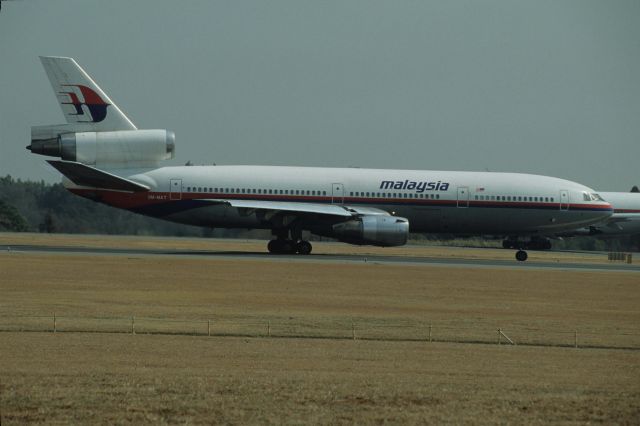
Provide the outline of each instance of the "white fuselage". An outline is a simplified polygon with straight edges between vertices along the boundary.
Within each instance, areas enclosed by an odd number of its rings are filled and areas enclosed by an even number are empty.
[[[72,191],[117,207],[181,223],[211,227],[246,228],[270,228],[269,215],[264,212],[237,208],[215,202],[222,200],[258,200],[285,203],[333,204],[382,210],[409,220],[411,232],[507,235],[551,235],[562,231],[583,227],[605,219],[612,214],[609,203],[588,198],[592,189],[571,181],[545,176],[510,173],[433,171],[265,166],[180,166],[159,168],[141,173],[117,173],[151,188],[147,193],[130,193],[85,189],[66,182]]]

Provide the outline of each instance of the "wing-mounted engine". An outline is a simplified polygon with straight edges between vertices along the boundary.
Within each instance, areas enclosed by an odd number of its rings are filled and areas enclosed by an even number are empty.
[[[161,161],[174,158],[175,148],[175,136],[173,132],[165,130],[144,130],[90,131],[70,132],[66,130],[67,125],[59,126],[42,126],[32,127],[31,143],[27,148],[33,153],[60,158],[67,161],[73,161],[99,167],[107,167],[128,168],[154,166]]]
[[[383,215],[364,215],[359,217],[332,225],[329,236],[350,244],[363,245],[390,246],[398,246],[406,244],[409,233],[409,223],[408,219],[400,217]]]

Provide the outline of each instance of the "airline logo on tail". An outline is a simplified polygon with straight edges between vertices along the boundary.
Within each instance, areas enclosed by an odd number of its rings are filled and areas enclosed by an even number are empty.
[[[78,95],[75,91],[59,92],[62,95],[68,95],[70,102],[60,102],[64,105],[73,105],[75,108],[75,113],[69,115],[84,116],[86,111],[82,108],[83,105],[87,107],[90,116],[88,120],[80,120],[84,122],[91,122],[95,123],[103,121],[106,117],[107,113],[107,108],[110,104],[106,103],[96,92],[87,86],[76,84],[77,85],[64,84],[63,87],[73,87],[78,88],[82,96],[83,102],[79,99]]]

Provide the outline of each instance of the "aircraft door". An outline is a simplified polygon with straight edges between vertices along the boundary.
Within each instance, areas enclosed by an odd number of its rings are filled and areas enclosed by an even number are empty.
[[[567,190],[560,190],[560,210],[568,210],[569,208],[569,191]]]
[[[342,183],[333,183],[332,186],[332,204],[343,204],[344,202],[344,187]]]
[[[457,190],[457,207],[460,208],[468,208],[469,206],[469,194],[468,187],[458,187]]]
[[[170,200],[181,200],[182,196],[182,180],[180,179],[170,179]]]

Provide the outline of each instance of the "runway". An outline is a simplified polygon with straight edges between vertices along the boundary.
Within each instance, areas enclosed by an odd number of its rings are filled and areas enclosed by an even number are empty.
[[[0,245],[0,252],[9,253],[45,253],[61,255],[70,254],[110,255],[129,256],[159,256],[189,258],[214,259],[255,260],[282,262],[357,263],[363,263],[393,265],[418,265],[463,268],[489,268],[531,270],[554,270],[620,272],[640,273],[640,264],[606,263],[585,263],[537,261],[518,262],[514,260],[482,259],[474,259],[451,257],[446,258],[438,257],[396,256],[349,254],[312,254],[307,256],[295,255],[274,255],[264,252],[247,251],[211,250],[179,250],[135,248],[87,247],[77,247],[46,245]]]

